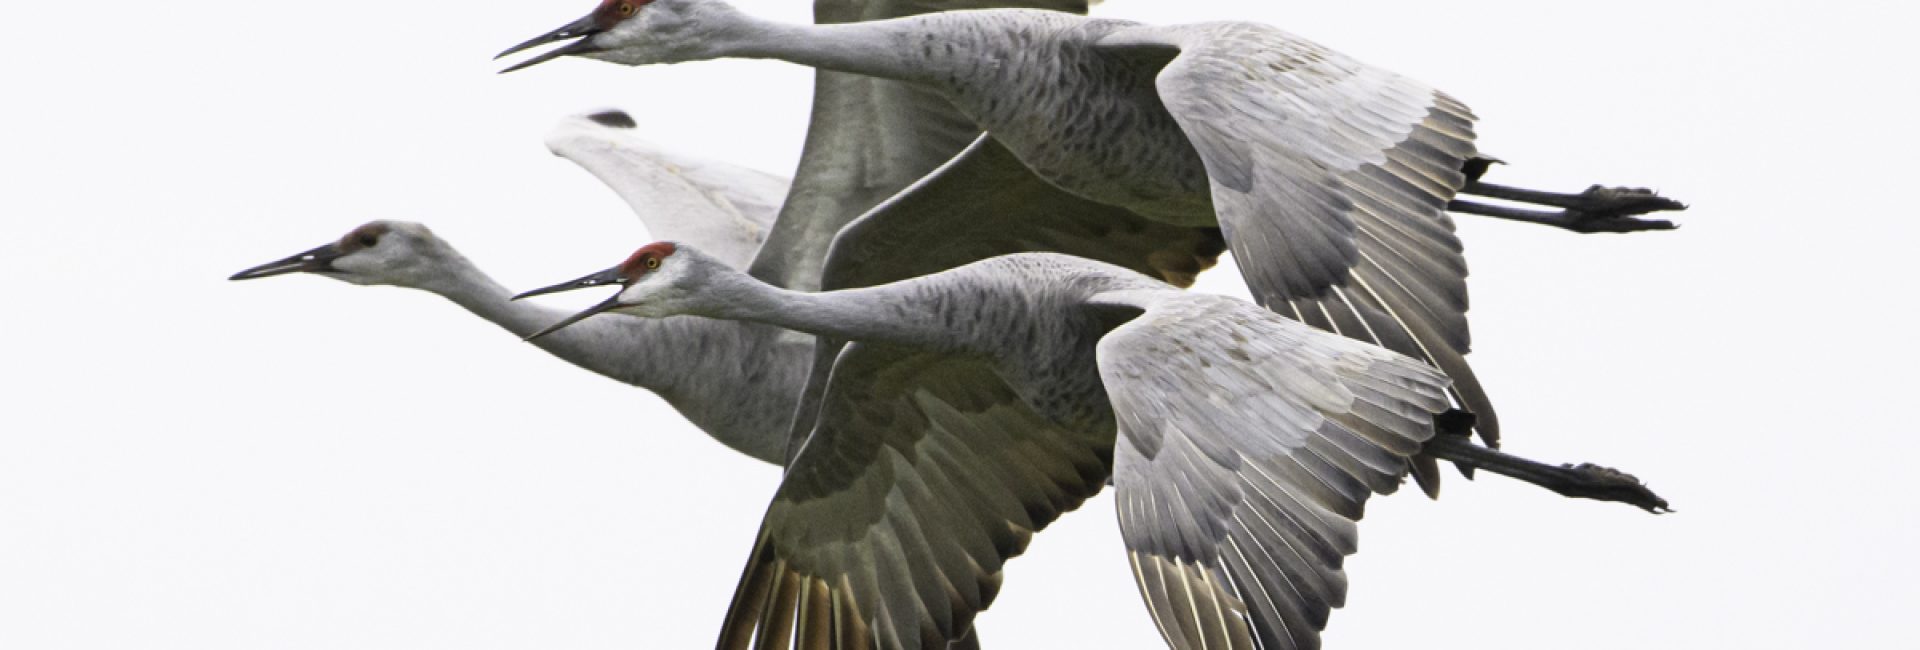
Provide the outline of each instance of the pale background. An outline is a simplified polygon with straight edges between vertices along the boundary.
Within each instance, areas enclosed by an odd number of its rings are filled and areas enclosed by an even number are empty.
[[[561,115],[611,105],[632,110],[644,136],[675,148],[788,174],[803,136],[810,71],[777,62],[718,62],[646,70],[569,60],[498,78],[490,54],[585,12],[589,1],[441,3],[349,1],[315,3],[203,2],[11,3],[0,21],[0,283],[9,306],[0,322],[0,648],[708,648],[778,473],[709,441],[650,394],[575,369],[430,295],[301,277],[230,285],[228,273],[320,244],[371,218],[423,220],[511,287],[533,287],[605,266],[648,238],[623,204],[586,174],[543,151],[541,136]],[[1164,22],[1236,17],[1271,22],[1454,92],[1482,116],[1481,147],[1512,162],[1495,180],[1571,190],[1590,182],[1651,184],[1695,204],[1678,233],[1596,237],[1463,217],[1473,268],[1474,362],[1501,408],[1511,450],[1547,460],[1612,463],[1648,478],[1681,512],[1657,518],[1620,505],[1568,501],[1499,477],[1449,481],[1438,503],[1410,491],[1373,502],[1351,570],[1352,597],[1326,634],[1328,648],[1903,647],[1920,597],[1920,530],[1907,473],[1917,460],[1912,265],[1916,252],[1913,18],[1901,3],[1354,1],[1112,0],[1099,14]],[[990,648],[1158,647],[1125,566],[1108,499],[1096,499],[1039,536],[980,625]],[[754,13],[805,21],[806,2],[746,2]],[[1207,288],[1232,291],[1238,282],[1227,271],[1207,277]]]

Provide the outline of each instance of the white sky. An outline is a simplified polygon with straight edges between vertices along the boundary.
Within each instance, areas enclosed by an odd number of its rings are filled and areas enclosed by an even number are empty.
[[[0,648],[707,648],[778,473],[716,445],[649,394],[569,367],[434,296],[299,277],[230,285],[230,272],[317,245],[375,217],[424,221],[511,287],[534,287],[606,265],[649,239],[622,203],[586,174],[545,152],[540,138],[561,115],[612,105],[632,111],[644,136],[668,146],[787,174],[802,140],[811,73],[776,62],[718,62],[643,70],[570,60],[499,78],[490,54],[577,16],[592,3],[201,2],[15,3],[1,20],[0,280],[9,301],[0,347]],[[1462,217],[1473,270],[1474,363],[1501,409],[1511,451],[1549,460],[1613,464],[1645,477],[1681,512],[1656,518],[1624,506],[1569,501],[1499,477],[1449,481],[1438,503],[1410,491],[1373,502],[1350,571],[1353,594],[1326,634],[1329,649],[1406,646],[1518,648],[1898,646],[1920,597],[1920,528],[1906,475],[1915,461],[1912,257],[1920,234],[1911,200],[1916,92],[1911,10],[1895,2],[1262,2],[1111,0],[1100,13],[1163,22],[1235,17],[1270,22],[1452,91],[1479,112],[1482,149],[1511,161],[1492,180],[1571,190],[1591,182],[1653,185],[1695,204],[1680,232],[1611,238]],[[1101,497],[1038,536],[980,627],[992,648],[1157,647],[1125,566],[1109,500]],[[761,0],[748,10],[804,21],[804,2]]]

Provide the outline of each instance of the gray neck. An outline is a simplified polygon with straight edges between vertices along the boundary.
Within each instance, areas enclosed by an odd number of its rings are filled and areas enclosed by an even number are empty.
[[[894,344],[948,352],[969,352],[968,332],[955,329],[956,319],[947,314],[948,304],[935,281],[945,276],[920,278],[874,287],[813,293],[793,291],[766,284],[743,273],[734,272],[717,275],[708,293],[713,317],[761,323],[840,340]]]
[[[780,331],[772,328],[694,318],[658,320],[606,315],[590,318],[536,340],[535,345],[562,360],[604,376],[657,393],[693,423],[726,446],[767,462],[783,463],[787,428],[804,375],[809,346],[802,341],[782,340]],[[510,301],[511,293],[472,265],[462,264],[462,272],[446,274],[424,289],[442,296],[521,338],[566,317],[567,313],[523,301]]]
[[[841,24],[791,24],[746,17],[747,25],[733,42],[723,46],[719,56],[776,59],[822,69],[911,82],[939,82],[947,72],[933,59],[924,55],[925,48],[941,46],[942,40],[937,21],[925,15],[904,18]]]

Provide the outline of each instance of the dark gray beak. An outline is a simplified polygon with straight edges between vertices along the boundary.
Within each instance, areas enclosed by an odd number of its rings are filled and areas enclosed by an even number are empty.
[[[501,74],[525,68],[565,56],[587,54],[601,49],[591,44],[592,36],[603,31],[593,15],[589,15],[552,31],[509,48],[495,56],[496,60],[527,49],[553,42],[576,38],[576,41],[541,54],[500,71]]]
[[[612,267],[574,280],[521,293],[513,297],[512,301],[526,298],[554,293],[602,286],[623,284],[625,279],[621,274],[619,267]]]
[[[589,317],[621,306],[617,294],[594,306],[573,315],[567,317],[558,322],[528,336],[522,340],[529,342],[574,324]]]
[[[513,297],[512,300],[547,294],[609,285],[618,286],[624,283],[619,267],[614,267],[574,280],[522,293]],[[531,341],[573,324],[586,318],[621,306],[617,294],[605,301],[571,316],[528,336],[524,340]]]
[[[332,261],[344,255],[335,245],[330,243],[286,258],[249,268],[230,276],[229,280],[243,280],[260,278],[299,272],[319,272],[332,271]]]

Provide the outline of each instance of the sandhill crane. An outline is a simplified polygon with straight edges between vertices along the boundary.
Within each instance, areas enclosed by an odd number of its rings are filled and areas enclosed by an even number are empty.
[[[657,393],[685,417],[720,442],[751,457],[778,464],[784,460],[788,427],[814,348],[810,337],[755,324],[691,319],[665,321],[617,317],[586,324],[578,331],[541,340],[540,348],[579,367]],[[510,293],[447,243],[419,223],[375,221],[356,228],[334,242],[234,274],[233,280],[252,279],[297,272],[309,273],[361,285],[388,285],[423,290],[439,295],[519,336],[525,336],[564,314],[536,305],[509,301]]]
[[[1444,93],[1262,24],[1224,23],[1163,27],[1030,9],[959,11],[845,25],[789,25],[750,17],[720,0],[606,0],[586,17],[504,51],[501,56],[558,40],[578,39],[508,68],[508,72],[562,56],[581,56],[634,66],[729,57],[775,58],[820,68],[917,83],[940,92],[1030,171],[1070,193],[1177,226],[1221,226],[1259,302],[1303,322],[1428,360],[1451,376],[1455,399],[1477,415],[1482,436],[1497,443],[1498,424],[1491,405],[1467,363],[1466,266],[1446,209],[1534,221],[1582,231],[1658,229],[1672,224],[1638,220],[1633,215],[1684,206],[1645,191],[1596,187],[1571,196],[1480,183],[1489,161],[1475,151],[1472,113]],[[1557,212],[1529,211],[1458,200],[1460,192],[1561,207]],[[1415,471],[1431,493],[1436,477],[1424,466]]]
[[[1369,493],[1391,493],[1433,429],[1433,414],[1448,409],[1444,376],[1428,365],[1384,349],[1316,330],[1234,298],[1185,292],[1133,271],[1051,252],[1002,256],[898,283],[809,294],[766,285],[687,245],[661,241],[641,248],[619,266],[517,297],[598,286],[620,285],[614,297],[536,333],[564,332],[592,314],[611,312],[654,318],[687,314],[776,325],[852,342],[836,361],[813,434],[791,463],[771,506],[723,629],[719,648],[800,647],[938,648],[964,635],[998,590],[1004,561],[1021,552],[1032,534],[1101,489],[1111,474],[1130,565],[1165,641],[1177,648],[1310,648],[1345,592],[1342,558],[1354,550],[1355,526]]]
[[[757,459],[777,464],[784,462],[790,420],[813,353],[810,338],[796,333],[715,321],[654,322],[637,319],[610,319],[542,344],[543,349],[575,365],[619,381],[656,392],[699,428],[725,445]],[[563,118],[546,137],[548,149],[600,178],[630,205],[651,234],[696,242],[736,268],[746,268],[767,236],[789,182],[767,173],[662,149],[634,135],[635,120],[623,111],[611,110]],[[509,302],[509,292],[422,224],[375,220],[319,247],[234,274],[236,280],[305,272],[358,284],[399,286],[436,293],[522,337],[561,315],[536,305]],[[793,257],[824,256],[824,246],[811,250],[795,246],[783,251]]]

